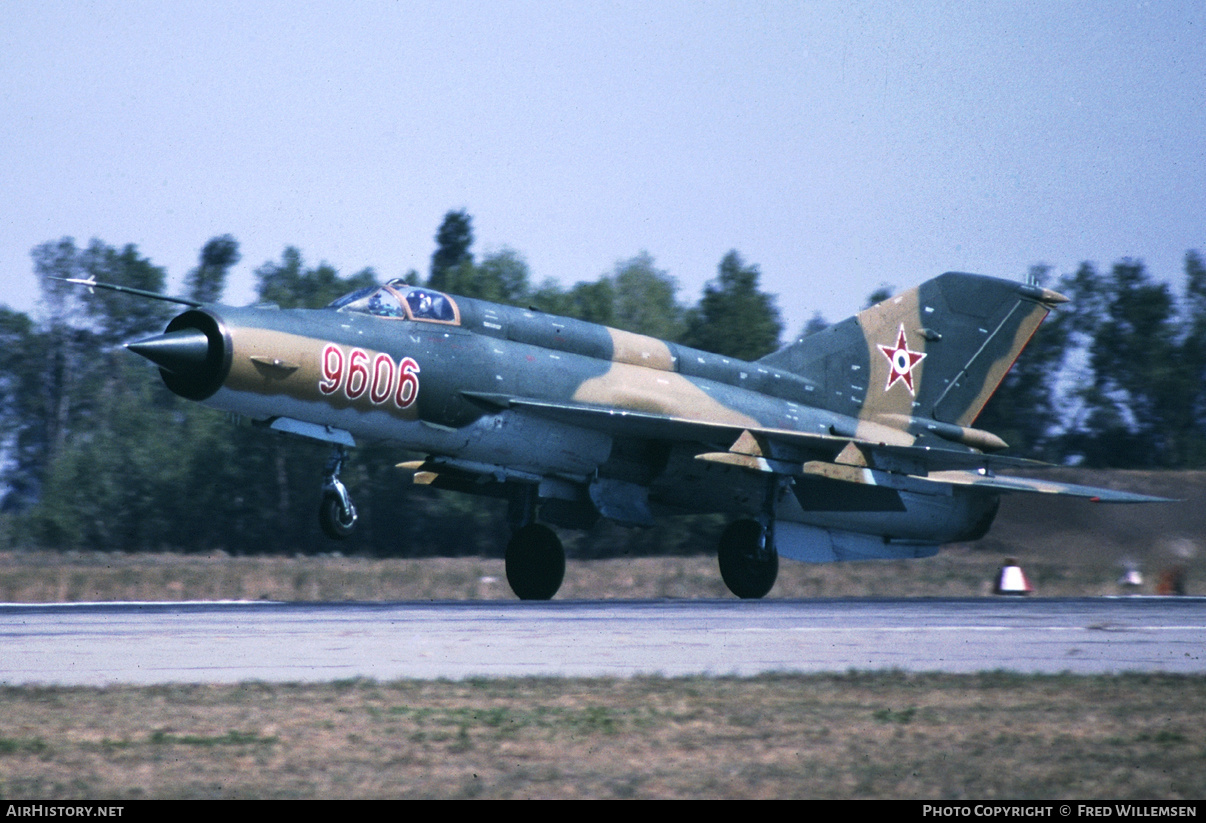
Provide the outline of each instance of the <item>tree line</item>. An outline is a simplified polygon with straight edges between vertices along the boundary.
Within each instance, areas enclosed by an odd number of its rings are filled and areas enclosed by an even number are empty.
[[[486,554],[501,551],[506,509],[501,503],[415,486],[395,465],[414,457],[389,443],[356,449],[343,473],[363,520],[345,545],[325,542],[315,515],[328,447],[268,430],[177,398],[164,388],[155,369],[121,349],[120,343],[159,332],[178,306],[100,290],[93,293],[55,278],[80,277],[157,292],[166,289],[166,273],[130,245],[115,248],[95,239],[83,247],[66,238],[36,246],[31,255],[41,297],[38,318],[0,306],[0,541],[12,547],[42,546],[60,549],[226,551],[237,553],[343,550],[383,555]],[[1106,274],[1088,264],[1058,279],[1042,268],[1031,275],[1073,298],[1069,308],[1049,319],[976,424],[997,432],[1025,456],[1098,466],[1200,467],[1206,464],[1206,271],[1197,252],[1188,253],[1181,296],[1133,261],[1122,261]],[[777,349],[784,329],[775,298],[761,290],[759,268],[731,250],[694,305],[681,304],[675,280],[645,251],[619,263],[596,280],[566,287],[551,278],[536,284],[522,255],[509,248],[476,257],[471,218],[465,211],[451,211],[439,226],[428,272],[408,271],[403,279],[440,290],[585,319],[744,359],[755,359]],[[311,265],[291,246],[255,270],[257,299],[286,308],[317,308],[356,288],[381,282],[372,268],[344,276],[327,263]],[[712,545],[716,519],[704,516],[673,520],[641,532],[604,525],[566,540],[571,554],[593,557],[616,552],[690,553]],[[220,302],[230,269],[241,260],[238,241],[227,234],[207,241],[184,281],[184,298]],[[814,333],[828,324],[815,314],[800,334]]]

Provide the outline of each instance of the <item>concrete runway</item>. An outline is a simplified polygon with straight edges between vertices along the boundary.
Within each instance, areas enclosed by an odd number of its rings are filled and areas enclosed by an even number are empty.
[[[967,672],[1000,669],[1031,673],[1206,672],[1206,598],[980,599],[867,600],[458,602],[319,604],[254,603],[0,604],[0,683],[85,685],[260,681],[295,682],[365,677],[378,679],[519,676],[603,676],[715,674],[751,675],[764,672],[842,672],[850,669]]]

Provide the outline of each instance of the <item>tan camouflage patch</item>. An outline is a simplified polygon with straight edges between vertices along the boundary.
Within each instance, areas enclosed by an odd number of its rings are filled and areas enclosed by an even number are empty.
[[[575,401],[702,421],[757,428],[760,424],[754,418],[731,409],[713,398],[689,380],[679,374],[620,363],[615,363],[604,375],[584,381],[573,395]]]
[[[951,421],[959,426],[970,426],[978,416],[1022,351],[1047,315],[1049,309],[1041,304],[1033,304],[1021,321],[1007,354],[991,364],[987,370],[981,390],[967,407]],[[1026,311],[1027,303],[1020,301],[1013,311]]]
[[[757,438],[749,430],[745,430],[730,448],[730,452],[741,454],[750,455],[758,457],[764,456],[767,452]]]
[[[608,328],[613,344],[612,362],[621,363],[664,371],[676,371],[676,363],[666,343],[655,338],[616,329]]]
[[[322,339],[251,327],[230,328],[232,355],[230,372],[225,384],[228,389],[266,395],[286,395],[300,400],[324,402],[337,409],[353,408],[362,411],[380,410],[402,419],[418,419],[417,402],[403,408],[392,402],[393,391],[386,391],[384,384],[388,378],[396,389],[401,376],[397,359],[386,353],[344,345],[336,346],[342,351],[344,368],[350,371],[353,351],[361,351],[365,356],[357,358],[366,372],[357,379],[365,381],[364,388],[351,400],[342,389],[327,394],[318,388],[324,380],[322,357],[324,348],[331,344]],[[393,367],[375,366],[379,355],[391,361]],[[374,403],[373,394],[386,398]],[[373,392],[374,384],[379,384],[380,390]],[[421,388],[421,373],[417,377]]]
[[[714,453],[703,453],[695,455],[696,460],[738,467],[752,471],[767,472],[773,471],[765,459],[745,454],[737,454],[729,452],[716,452]]]
[[[826,478],[843,482],[862,484],[874,484],[873,478],[869,470],[857,465],[828,463],[821,461],[808,461],[802,465],[802,474]]]
[[[922,326],[919,304],[919,290],[915,288],[865,310],[856,316],[867,342],[870,371],[865,380],[865,397],[859,417],[868,419],[887,414],[912,416],[914,399],[923,381],[925,365],[924,359],[910,365],[908,371],[910,379],[908,383],[892,373],[891,363],[880,346],[895,346],[902,332],[909,351],[925,356],[926,342],[920,330]]]
[[[916,439],[914,435],[893,426],[863,419],[859,421],[854,435],[858,440],[870,443],[890,445],[908,446],[913,445]]]

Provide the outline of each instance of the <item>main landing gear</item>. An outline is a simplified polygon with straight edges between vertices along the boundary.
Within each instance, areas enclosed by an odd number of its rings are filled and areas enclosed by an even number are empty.
[[[522,600],[549,600],[556,594],[563,580],[565,571],[565,555],[561,541],[549,527],[535,522],[536,488],[527,485],[516,488],[510,500],[508,520],[512,528],[512,535],[506,547],[505,558],[506,577],[514,593]]]
[[[784,482],[774,476],[769,476],[766,483],[760,519],[742,519],[729,524],[721,535],[718,550],[718,561],[722,579],[733,594],[742,599],[760,599],[770,591],[776,581],[779,565],[779,560],[773,537],[777,498],[787,490]]]
[[[561,541],[549,527],[539,523],[531,523],[515,530],[506,548],[505,563],[507,580],[515,594],[522,600],[549,600],[556,594],[563,580],[565,571],[565,557]]]
[[[325,467],[319,515],[320,524],[323,531],[330,538],[339,540],[347,538],[353,531],[357,520],[357,512],[348,492],[338,477],[347,456],[346,448],[342,445],[336,447]]]
[[[771,532],[756,520],[746,519],[733,522],[722,533],[719,544],[718,559],[721,575],[726,585],[733,594],[743,599],[759,599],[766,595],[776,582],[779,564],[777,552],[773,543]]]

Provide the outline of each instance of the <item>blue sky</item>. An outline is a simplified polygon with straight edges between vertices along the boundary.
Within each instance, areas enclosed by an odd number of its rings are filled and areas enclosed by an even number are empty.
[[[347,274],[372,265],[383,278],[428,267],[436,228],[447,210],[465,207],[474,218],[478,255],[510,245],[527,259],[535,280],[589,281],[645,249],[679,282],[682,302],[693,303],[729,248],[758,265],[793,334],[815,310],[834,321],[852,313],[881,282],[905,288],[950,268],[1020,279],[1032,263],[1070,272],[1084,259],[1106,266],[1123,257],[1142,258],[1155,275],[1179,283],[1184,252],[1206,248],[1206,6],[1199,2],[736,2],[540,2],[4,2],[0,13],[0,303],[33,309],[32,246],[64,236],[132,244],[167,271],[174,291],[210,236],[233,233],[244,253],[227,295],[232,303],[251,300],[254,269],[295,244],[313,264],[325,260]]]

